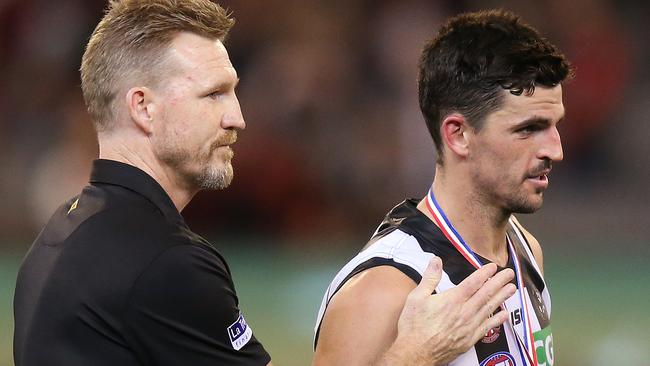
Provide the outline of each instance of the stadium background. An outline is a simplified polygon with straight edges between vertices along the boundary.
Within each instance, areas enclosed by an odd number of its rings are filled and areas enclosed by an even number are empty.
[[[233,0],[221,2],[233,11],[238,21],[226,44],[242,79],[238,92],[248,127],[235,147],[235,183],[225,192],[200,193],[184,213],[190,226],[208,238],[230,259],[242,306],[249,322],[278,365],[307,365],[311,357],[312,327],[323,291],[338,268],[361,247],[387,209],[408,196],[423,196],[433,174],[434,151],[417,106],[415,81],[418,50],[447,16],[466,10],[501,7],[518,12],[562,48],[578,69],[577,78],[564,88],[568,116],[562,127],[566,161],[554,168],[545,206],[537,215],[520,217],[545,246],[545,264],[553,298],[553,325],[557,365],[650,365],[649,265],[650,223],[647,213],[650,177],[650,115],[650,33],[647,29],[649,4],[631,0],[461,1],[406,0],[398,1]],[[12,297],[17,268],[27,248],[57,204],[77,192],[86,180],[91,159],[97,154],[96,142],[81,99],[77,71],[84,44],[101,15],[104,2],[84,0],[0,0],[0,341],[0,366],[12,365]]]

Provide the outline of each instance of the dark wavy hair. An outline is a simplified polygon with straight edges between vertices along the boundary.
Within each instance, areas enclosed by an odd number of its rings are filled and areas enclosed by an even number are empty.
[[[463,14],[450,18],[441,28],[436,37],[425,45],[420,60],[418,85],[420,107],[438,153],[438,164],[442,164],[442,146],[440,132],[441,121],[451,113],[461,113],[475,130],[480,130],[487,115],[501,107],[505,90],[516,95],[524,94],[533,95],[536,85],[552,87],[573,76],[573,69],[563,54],[537,31],[513,13],[501,10],[492,10]]]

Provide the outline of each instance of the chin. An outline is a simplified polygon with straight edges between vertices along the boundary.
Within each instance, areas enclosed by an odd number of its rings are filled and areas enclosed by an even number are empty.
[[[218,166],[206,166],[196,178],[197,185],[202,189],[213,190],[219,190],[227,188],[231,183],[234,175],[232,165],[229,160],[228,162],[219,163]]]
[[[529,214],[538,211],[542,206],[543,202],[543,198],[541,193],[531,198],[521,198],[511,201],[508,207],[510,208],[509,211],[513,213]]]
[[[542,202],[537,203],[531,203],[518,206],[513,212],[515,213],[530,214],[535,212],[539,210],[542,206]]]
[[[516,207],[512,210],[511,211],[512,213],[525,214],[529,214],[533,213],[537,211],[541,208],[541,205],[537,206],[522,206]]]

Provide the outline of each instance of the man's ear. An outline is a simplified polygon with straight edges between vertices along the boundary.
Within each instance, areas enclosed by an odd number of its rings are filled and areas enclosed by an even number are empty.
[[[468,145],[468,133],[471,129],[465,117],[459,114],[452,114],[445,117],[441,124],[440,128],[441,138],[445,146],[449,151],[451,153],[462,158],[467,157],[469,152]]]
[[[133,123],[143,132],[148,135],[153,132],[153,123],[156,110],[156,106],[153,100],[153,91],[146,87],[133,87],[127,91],[126,96],[125,95],[127,109]]]

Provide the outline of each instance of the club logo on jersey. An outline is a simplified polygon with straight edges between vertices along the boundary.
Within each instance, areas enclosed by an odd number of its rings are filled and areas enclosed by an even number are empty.
[[[498,338],[501,332],[501,326],[499,326],[489,330],[482,339],[481,342],[484,343],[488,343],[486,344],[492,343]]]
[[[516,366],[515,361],[513,357],[510,353],[506,352],[498,352],[493,354],[488,357],[482,362],[481,362],[480,366]]]
[[[74,210],[77,208],[79,200],[79,198],[77,198],[72,204],[67,212],[67,214],[69,214]]]
[[[245,320],[241,311],[237,320],[227,328],[228,335],[232,345],[235,350],[240,350],[243,346],[247,344],[252,337],[252,329],[248,325]]]

